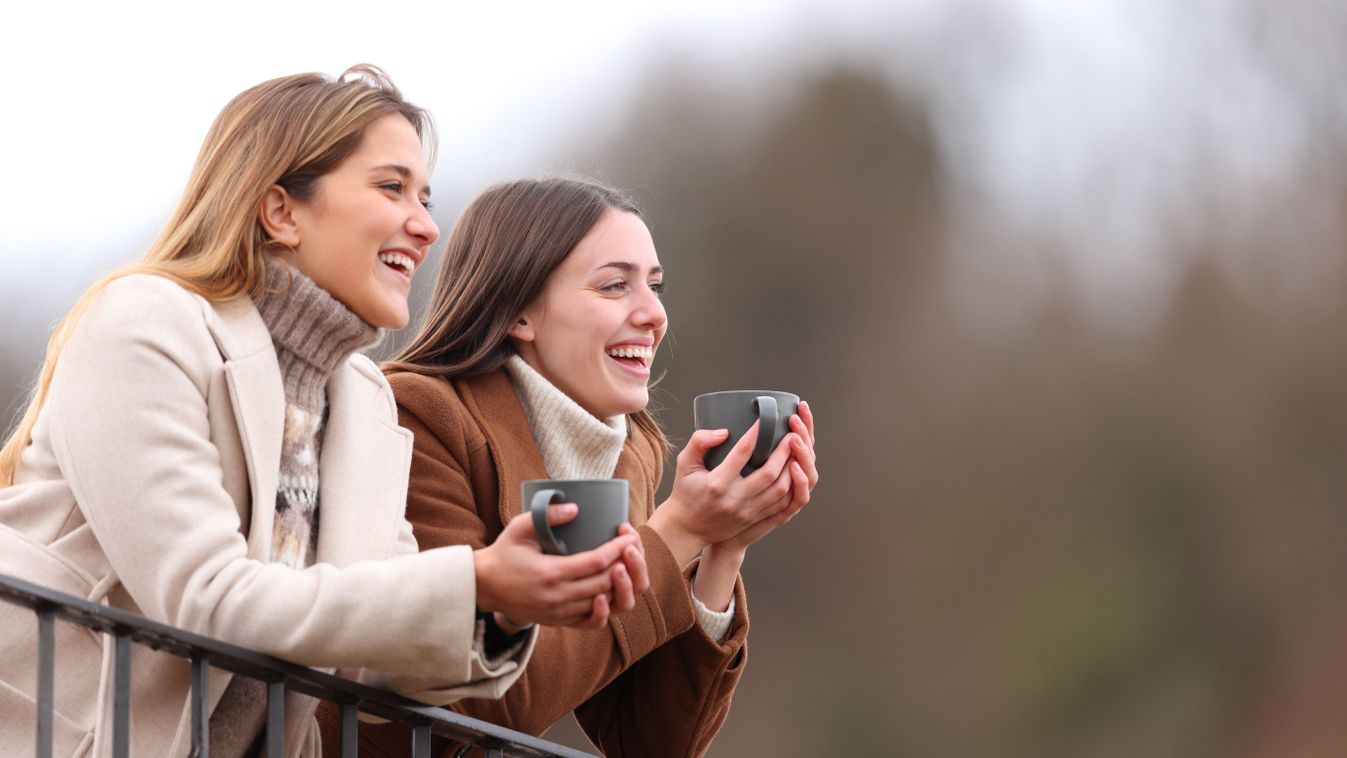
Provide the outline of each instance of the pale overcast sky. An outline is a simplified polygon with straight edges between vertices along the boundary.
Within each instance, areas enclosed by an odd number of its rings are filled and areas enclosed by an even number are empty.
[[[337,72],[356,62],[370,62],[384,67],[410,99],[434,113],[441,133],[435,184],[438,194],[467,193],[495,180],[549,169],[547,148],[586,129],[602,129],[639,80],[652,55],[670,49],[695,51],[707,61],[752,61],[806,25],[819,52],[863,32],[873,17],[920,16],[929,3],[869,3],[850,0],[697,0],[473,3],[261,2],[255,0],[210,4],[134,0],[130,2],[22,3],[7,9],[0,31],[0,63],[7,75],[5,118],[0,123],[0,161],[6,181],[0,183],[0,297],[3,311],[22,310],[14,301],[40,298],[58,303],[57,314],[96,274],[139,255],[176,200],[210,122],[231,96],[267,78],[303,71]],[[32,315],[45,325],[52,318],[45,303]]]
[[[1290,91],[1246,52],[1243,23],[1219,0],[1091,0],[684,0],[466,3],[238,2],[211,4],[133,0],[127,2],[23,3],[7,9],[0,31],[0,63],[7,75],[0,149],[0,314],[10,329],[43,331],[98,273],[138,256],[170,211],[212,118],[232,95],[267,78],[302,71],[337,72],[355,62],[384,66],[412,101],[433,111],[440,128],[440,156],[433,182],[441,199],[465,195],[494,180],[565,167],[554,150],[587,131],[604,132],[653,63],[673,50],[722,78],[772,75],[777,83],[830,54],[864,55],[931,91],[948,163],[980,218],[1003,212],[1025,227],[1051,225],[1076,235],[1069,249],[1102,293],[1128,280],[1144,291],[1161,292],[1165,267],[1152,236],[1186,213],[1195,172],[1261,203],[1268,191],[1294,183],[1306,147],[1307,107],[1323,98]],[[1316,26],[1315,0],[1284,0],[1261,34],[1315,64],[1341,45],[1332,25]]]

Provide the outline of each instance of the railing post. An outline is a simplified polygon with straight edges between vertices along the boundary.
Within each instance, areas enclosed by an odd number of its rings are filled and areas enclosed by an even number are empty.
[[[115,758],[129,758],[130,730],[131,657],[131,640],[128,629],[115,629],[114,634],[115,638],[113,754]]]
[[[358,750],[358,740],[357,709],[356,705],[349,703],[342,703],[340,711],[341,715],[341,752],[342,758],[357,758]]]
[[[284,680],[268,682],[267,688],[268,692],[266,734],[267,758],[284,758],[284,746],[285,720],[284,705],[285,687]]]
[[[53,751],[54,669],[54,627],[55,619],[52,611],[43,609],[37,612],[38,630],[38,665],[37,698],[38,702],[36,755],[40,758],[51,758]]]
[[[200,656],[193,656],[191,660],[192,680],[192,699],[191,703],[192,723],[192,743],[191,754],[192,758],[209,758],[209,711],[207,703],[208,689],[208,662]]]
[[[431,752],[431,732],[429,724],[418,724],[412,728],[412,752],[413,758],[430,758]]]

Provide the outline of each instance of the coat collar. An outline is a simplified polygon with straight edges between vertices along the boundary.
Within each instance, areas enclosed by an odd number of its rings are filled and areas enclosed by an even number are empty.
[[[521,486],[522,481],[548,478],[542,457],[521,403],[505,371],[500,369],[484,375],[467,378],[458,382],[461,397],[483,433],[495,464],[497,482],[499,515],[503,526],[522,511]]]
[[[548,478],[542,457],[519,398],[505,371],[499,370],[487,374],[455,381],[460,397],[485,437],[494,462],[497,481],[499,515],[502,526],[522,511],[521,483],[528,480]],[[629,426],[628,437],[617,463],[613,478],[626,479],[632,483],[632,498],[637,498],[647,485],[652,488],[659,482],[650,483],[647,469],[653,468],[653,463],[643,462],[633,442],[632,431]],[[630,511],[634,525],[646,522],[645,509],[634,507]]]
[[[334,372],[327,384],[328,408],[321,457],[321,515],[317,559],[339,565],[387,553],[388,545],[370,543],[370,525],[402,522],[411,454],[411,433],[396,425],[396,411],[385,381],[372,362],[359,355],[350,358]],[[249,558],[269,561],[284,425],[285,399],[280,369],[268,329],[250,299],[243,297],[210,305],[209,328],[225,360],[224,371],[247,468],[251,498],[248,535]]]
[[[392,553],[394,546],[371,539],[373,535],[383,534],[395,541],[404,519],[413,441],[412,433],[396,424],[396,407],[386,381],[373,362],[357,354],[335,371],[327,384],[328,412],[320,461],[320,523],[316,559],[340,566],[368,558],[383,558]],[[388,524],[396,525],[393,530],[383,531]]]
[[[249,558],[265,562],[270,560],[272,527],[284,428],[285,397],[278,361],[267,327],[250,299],[241,297],[221,303],[209,303],[214,318],[208,318],[207,324],[225,360],[224,370],[234,417],[242,444],[250,489],[250,510],[247,538]]]

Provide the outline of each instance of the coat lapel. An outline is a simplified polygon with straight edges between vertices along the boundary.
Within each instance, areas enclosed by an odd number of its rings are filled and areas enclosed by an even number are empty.
[[[521,483],[528,480],[548,478],[541,454],[520,401],[506,372],[500,370],[457,382],[465,404],[482,430],[496,466],[499,517],[503,526],[522,511]]]
[[[654,501],[654,488],[658,483],[652,483],[651,465],[639,455],[634,443],[634,438],[630,432],[617,463],[613,478],[629,480],[631,506],[629,510],[629,519],[634,526],[640,526],[648,520],[647,508],[653,509]],[[645,503],[647,507],[642,507],[640,503]]]
[[[496,465],[499,516],[503,525],[522,511],[521,483],[528,480],[548,478],[540,451],[521,403],[506,372],[502,370],[458,382],[461,397],[482,430]],[[653,487],[648,469],[654,465],[639,457],[630,435],[620,455],[613,478],[626,479],[631,483],[633,503],[638,499],[653,502]],[[644,524],[649,515],[642,509],[633,507],[630,520],[636,525]]]
[[[321,480],[317,560],[342,566],[362,559],[387,557],[404,518],[412,445],[412,433],[396,424],[391,396],[373,364],[347,362],[334,373],[327,385],[329,407],[320,460]]]
[[[340,565],[369,557],[386,557],[390,544],[372,538],[371,528],[391,528],[388,538],[395,541],[403,517],[411,452],[411,433],[397,426],[391,396],[373,363],[348,361],[336,370],[327,385],[328,411],[322,443],[318,560]],[[225,361],[224,372],[249,474],[251,504],[248,534],[249,558],[269,561],[284,430],[285,398],[280,371],[269,331],[249,298],[238,299],[210,305],[215,317],[208,323]]]
[[[250,298],[237,298],[230,301],[212,304],[215,318],[209,325],[225,360],[224,370],[234,417],[242,441],[250,486],[251,503],[248,534],[249,557],[258,560],[270,560],[272,526],[284,427],[285,398],[279,367],[269,332]]]

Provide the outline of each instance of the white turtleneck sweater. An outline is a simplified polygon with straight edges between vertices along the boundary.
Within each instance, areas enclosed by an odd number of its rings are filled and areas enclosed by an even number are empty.
[[[507,360],[505,368],[518,395],[541,453],[548,477],[555,479],[604,479],[613,477],[628,432],[625,414],[601,420],[584,409],[516,354]],[[734,597],[724,612],[711,611],[692,593],[692,598],[699,623],[707,635],[719,642],[728,635],[735,610]]]

